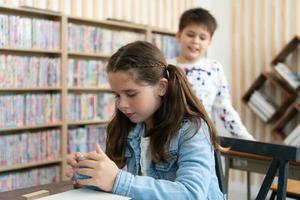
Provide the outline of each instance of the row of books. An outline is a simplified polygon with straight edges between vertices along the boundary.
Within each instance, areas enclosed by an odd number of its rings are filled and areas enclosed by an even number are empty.
[[[61,98],[60,94],[52,93],[54,94],[17,94],[13,95],[9,94],[9,95],[5,94],[0,96],[0,127],[4,128],[15,127],[19,127],[27,125],[40,125],[59,122],[61,121]]]
[[[101,148],[105,151],[106,143],[106,127],[100,126],[93,125],[89,126],[76,128],[72,128],[68,130],[68,153],[82,152],[86,152],[95,151],[96,145],[97,144],[99,144]]]
[[[275,65],[275,71],[283,78],[288,82],[290,86],[291,86],[295,89],[297,89],[300,85],[300,79],[297,73],[292,72],[289,67],[287,67],[285,63],[280,63],[280,62]]]
[[[39,57],[33,56],[24,56],[4,55],[0,55],[0,87],[11,88],[37,87],[49,87],[60,86],[61,67],[61,63],[60,58]]]
[[[284,140],[284,144],[294,146],[300,146],[300,124],[298,124],[288,135]]]
[[[4,173],[0,174],[0,192],[3,192],[13,190],[40,185],[48,184],[50,183],[59,182],[60,180],[60,167],[58,166],[47,166],[49,167],[36,168],[27,170],[12,172]]]
[[[34,48],[38,49],[59,50],[60,48],[60,22],[46,19],[31,18],[27,17],[19,16],[14,15],[0,14],[0,47],[23,48]]]
[[[111,93],[76,93],[72,94],[68,94],[68,120],[70,121],[87,120],[109,120],[114,112],[114,108],[115,106],[114,102],[115,98]]]
[[[8,166],[18,164],[49,160],[54,159],[60,158],[60,138],[61,134],[59,129],[54,129],[50,130],[41,131],[33,132],[24,132],[22,133],[5,135],[1,134],[0,137],[0,166]]]
[[[264,96],[260,91],[256,90],[255,90],[251,96],[248,102],[249,107],[266,123],[275,112],[276,110],[276,105],[267,98],[269,97]]]
[[[152,35],[152,43],[156,45],[164,54],[166,58],[173,58],[178,56],[179,54],[179,45],[174,36],[165,35],[156,33]]]
[[[108,84],[106,69],[106,63],[105,61],[97,60],[93,60],[73,59],[69,59],[68,64],[69,68],[68,73],[68,86],[71,87],[73,86],[78,87],[93,87]]]
[[[70,23],[68,25],[68,51],[82,52],[99,53],[107,54],[111,54],[124,45],[131,42],[138,40],[145,40],[145,34],[129,31],[124,31],[114,30],[93,26],[81,25]]]

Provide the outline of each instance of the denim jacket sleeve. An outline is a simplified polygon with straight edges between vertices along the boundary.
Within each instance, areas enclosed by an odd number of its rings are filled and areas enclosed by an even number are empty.
[[[174,181],[159,179],[147,176],[136,176],[128,172],[123,171],[119,171],[113,187],[113,193],[130,197],[134,199],[165,199],[163,200],[172,199],[172,200],[179,199],[207,199],[208,192],[212,178],[215,174],[213,148],[210,141],[209,136],[208,128],[205,122],[202,121],[201,126],[196,135],[190,137],[195,131],[195,129],[187,128],[188,124],[191,125],[191,123],[185,124],[180,130],[177,137],[178,143],[178,156],[177,163],[178,167]]]

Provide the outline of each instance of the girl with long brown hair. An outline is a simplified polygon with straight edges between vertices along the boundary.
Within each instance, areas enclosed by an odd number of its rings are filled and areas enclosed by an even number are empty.
[[[91,177],[87,179],[77,179],[76,182],[81,185],[95,186],[102,190],[130,197],[134,199],[215,199],[225,199],[219,188],[214,165],[214,150],[217,146],[215,130],[201,103],[193,92],[184,74],[177,67],[167,64],[163,55],[157,47],[147,42],[138,41],[121,47],[110,59],[107,66],[107,71],[111,88],[116,96],[116,112],[107,129],[107,140],[106,153],[97,145],[95,152],[90,152],[85,155],[86,160],[77,162],[74,157],[67,161],[74,169],[67,174],[70,178],[75,173]],[[126,165],[127,171],[121,169]]]

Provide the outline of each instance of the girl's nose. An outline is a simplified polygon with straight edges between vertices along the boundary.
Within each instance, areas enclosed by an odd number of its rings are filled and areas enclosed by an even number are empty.
[[[121,95],[117,101],[117,105],[120,110],[127,108],[128,108],[128,102],[126,98],[127,97],[121,97]]]

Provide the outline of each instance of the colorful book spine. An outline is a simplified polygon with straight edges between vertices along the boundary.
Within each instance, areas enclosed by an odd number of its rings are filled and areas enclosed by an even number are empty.
[[[94,26],[80,25],[69,23],[68,26],[68,36],[69,40],[68,45],[68,51],[83,52],[94,53],[111,54],[119,48],[124,45],[131,42],[139,40],[145,40],[145,34],[136,32],[128,31],[120,31],[103,28]]]
[[[61,135],[60,130],[56,129],[49,130],[33,132],[23,132],[16,134],[10,134],[6,135],[4,134],[0,135],[0,166],[8,166],[26,163],[32,163],[40,161],[44,161],[53,159],[57,159],[61,157],[61,142],[60,137]]]
[[[68,73],[68,86],[71,87],[95,87],[104,85],[108,84],[106,71],[105,70],[106,62],[98,60],[93,60],[73,59],[69,59],[68,64],[69,68]]]
[[[166,35],[162,34],[154,33],[152,37],[152,43],[156,45],[164,54],[166,58],[173,58],[178,56],[179,54],[179,45],[177,42],[175,37],[170,35]]]
[[[40,125],[56,123],[61,121],[61,98],[60,94],[6,94],[0,96],[0,110],[2,111],[0,114],[0,127],[4,128],[19,127],[23,126]]]
[[[101,148],[105,151],[106,143],[106,127],[100,126],[91,125],[91,126],[82,127],[76,128],[72,128],[68,130],[68,153],[83,152],[85,152],[94,151],[96,147],[96,144],[99,144]]]
[[[11,172],[0,174],[0,192],[2,192],[19,189],[23,188],[52,183],[61,181],[60,180],[60,167],[58,166],[50,166],[46,167],[36,168],[33,169]]]
[[[60,50],[60,22],[46,19],[41,19],[35,18],[33,19],[28,17],[20,16],[5,14],[0,14],[0,33],[1,37],[0,42],[0,47],[21,48],[32,48],[54,50]]]
[[[68,120],[70,121],[87,120],[109,120],[113,114],[114,112],[114,99],[115,101],[114,95],[113,95],[109,93],[85,93],[79,94],[73,93],[75,94],[69,94],[68,97]]]
[[[61,84],[61,63],[60,58],[39,57],[33,56],[26,56],[4,55],[0,55],[0,87],[7,88],[21,88],[28,87],[26,88],[35,87],[59,87]]]

